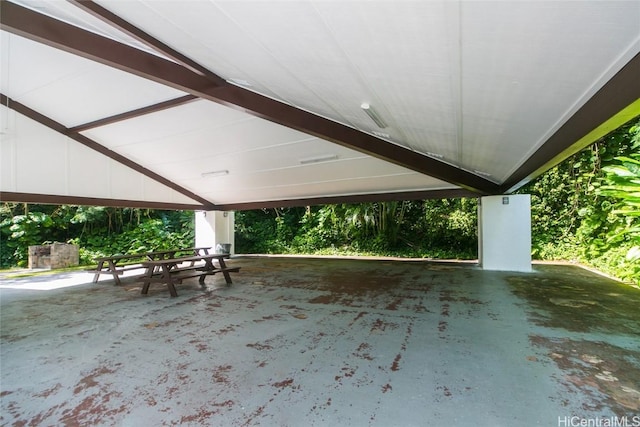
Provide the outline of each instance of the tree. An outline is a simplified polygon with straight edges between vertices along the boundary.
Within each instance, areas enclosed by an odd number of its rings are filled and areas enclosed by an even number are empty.
[[[93,207],[62,205],[31,205],[11,203],[1,203],[0,208],[0,267],[26,266],[28,259],[28,246],[59,242],[75,243],[80,246],[81,263],[88,263],[97,256],[141,250],[148,251],[192,246],[195,238],[193,211],[161,211],[141,209]]]
[[[600,189],[599,193],[617,200],[610,214],[621,216],[623,220],[614,234],[608,237],[610,242],[622,237],[629,239],[633,245],[627,253],[626,258],[630,261],[640,261],[640,154],[632,154],[628,157],[616,157],[617,163],[602,168],[606,174],[603,186]],[[630,129],[633,143],[632,147],[636,149],[640,148],[640,123]]]

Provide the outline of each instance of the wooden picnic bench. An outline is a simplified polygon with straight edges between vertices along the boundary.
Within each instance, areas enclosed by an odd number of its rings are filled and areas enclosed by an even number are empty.
[[[146,268],[140,263],[144,261],[175,258],[177,254],[181,254],[188,253],[192,255],[207,255],[210,247],[195,247],[193,248],[185,248],[133,254],[114,255],[105,257],[100,257],[93,260],[97,262],[97,267],[86,271],[94,273],[93,283],[97,283],[101,274],[111,274],[117,285],[122,285],[119,276],[129,271]]]
[[[176,297],[177,293],[175,285],[180,283],[187,278],[199,277],[199,283],[203,286],[206,276],[221,273],[224,275],[227,285],[231,285],[232,281],[229,272],[239,272],[240,267],[228,267],[223,259],[228,258],[228,254],[206,254],[200,255],[180,257],[171,259],[163,259],[144,261],[141,263],[145,268],[145,274],[138,279],[143,283],[141,294],[147,294],[151,283],[157,283],[166,284],[172,297]],[[214,260],[218,261],[219,266],[214,265]]]

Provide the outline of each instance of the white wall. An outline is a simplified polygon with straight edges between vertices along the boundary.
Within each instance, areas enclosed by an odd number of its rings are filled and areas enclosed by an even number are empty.
[[[113,198],[127,200],[195,204],[192,199],[106,156],[3,106],[0,106],[0,125],[3,129],[0,139],[0,192],[10,192],[100,198]]]
[[[480,201],[478,216],[479,242],[479,261],[482,268],[487,270],[518,271],[531,272],[531,228],[530,195],[483,196]]]
[[[235,246],[234,231],[235,221],[234,212],[210,211],[198,211],[195,215],[195,225],[196,241],[195,243],[197,247],[211,247],[215,252],[217,244],[231,243],[231,254],[235,253]]]

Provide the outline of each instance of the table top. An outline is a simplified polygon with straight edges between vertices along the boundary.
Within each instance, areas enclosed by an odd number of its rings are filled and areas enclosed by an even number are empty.
[[[163,259],[142,261],[141,264],[144,266],[155,266],[169,264],[175,264],[184,262],[197,261],[211,259],[222,259],[228,257],[228,254],[209,254],[205,255],[196,255],[190,256],[180,257],[169,259]]]
[[[121,259],[134,259],[143,258],[149,256],[167,254],[179,252],[207,250],[211,249],[211,247],[196,247],[192,248],[184,248],[169,250],[149,252],[144,253],[130,254],[116,255],[101,257],[94,258],[94,261],[123,260]]]

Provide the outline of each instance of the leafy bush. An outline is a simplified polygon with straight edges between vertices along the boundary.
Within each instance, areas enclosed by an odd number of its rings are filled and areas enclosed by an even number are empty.
[[[65,242],[78,245],[81,264],[91,264],[96,257],[128,252],[157,250],[193,246],[195,238],[193,212],[181,211],[154,211],[138,209],[119,209],[115,208],[41,205],[28,205],[4,203],[0,206],[0,266],[4,268],[14,266],[26,266],[28,261],[28,246],[45,244],[55,242]]]

